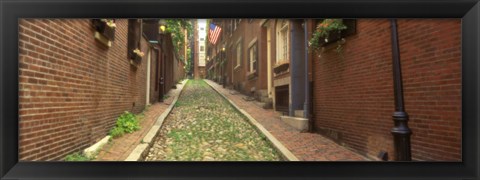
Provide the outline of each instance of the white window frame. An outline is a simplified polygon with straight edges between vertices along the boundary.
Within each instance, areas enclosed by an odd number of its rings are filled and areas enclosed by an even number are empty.
[[[236,69],[240,67],[242,62],[242,56],[243,52],[241,51],[243,51],[242,46],[242,41],[241,39],[237,41],[235,49],[236,49],[236,65],[234,69]]]
[[[248,56],[249,65],[248,72],[253,73],[257,71],[255,70],[254,72],[254,66],[253,66],[256,61],[258,64],[258,47],[257,38],[255,38],[249,43],[248,50]],[[252,52],[254,46],[257,46],[254,48],[256,48],[255,52]],[[253,57],[252,56],[256,57],[255,58],[255,61],[252,61]]]
[[[276,42],[276,50],[277,48],[276,55],[276,62],[277,64],[285,62],[289,62],[289,30],[289,24],[288,20],[284,19],[285,20],[280,20],[277,25],[276,32],[277,41]]]

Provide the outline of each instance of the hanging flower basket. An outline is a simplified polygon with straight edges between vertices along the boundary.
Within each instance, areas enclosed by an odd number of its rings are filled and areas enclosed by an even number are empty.
[[[317,50],[326,45],[337,41],[343,38],[341,33],[342,31],[347,29],[347,26],[344,24],[342,19],[325,19],[317,26],[315,32],[314,30],[313,36],[309,41],[309,45],[312,49]]]

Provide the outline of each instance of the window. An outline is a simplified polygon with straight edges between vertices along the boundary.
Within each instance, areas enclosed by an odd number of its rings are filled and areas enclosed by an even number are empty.
[[[141,58],[134,53],[135,48],[140,50],[140,46],[141,31],[141,20],[137,19],[129,19],[128,22],[128,40],[127,47],[128,53],[127,51],[128,59],[133,59],[137,64]]]
[[[255,42],[251,47],[250,45],[249,52],[248,60],[249,68],[249,72],[257,72],[257,62],[258,58],[257,49],[257,42]]]
[[[200,51],[204,51],[205,50],[204,46],[200,46]]]
[[[200,30],[203,31],[204,29],[204,27],[201,27]]]
[[[204,38],[200,38],[200,41],[204,41]]]
[[[288,20],[281,20],[277,25],[277,31],[276,29],[277,35],[277,57],[276,62],[278,63],[282,62],[287,61],[289,60],[288,55],[289,54],[288,49],[289,40],[288,35]]]
[[[241,59],[242,55],[241,57],[242,53],[241,42],[239,42],[238,44],[237,42],[236,49],[236,67],[239,67],[241,64]]]

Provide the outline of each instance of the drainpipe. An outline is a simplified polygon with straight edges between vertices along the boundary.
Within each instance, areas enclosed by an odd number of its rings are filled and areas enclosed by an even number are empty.
[[[411,150],[410,137],[412,133],[408,125],[409,116],[405,110],[404,106],[403,91],[402,78],[400,60],[399,48],[397,28],[396,19],[390,19],[391,27],[392,54],[393,66],[394,93],[395,107],[395,111],[393,114],[394,127],[392,128],[391,132],[394,137],[394,144],[396,159],[396,161],[411,161]]]
[[[308,131],[311,132],[312,132],[313,128],[312,127],[312,120],[309,115],[310,113],[310,84],[308,78],[308,29],[307,18],[306,20],[305,18],[303,27],[304,29],[304,44],[305,50],[304,54],[305,58],[305,68],[304,72],[305,78],[305,92],[304,111],[304,118],[308,119]]]
[[[295,97],[294,96],[296,91],[296,87],[295,87],[293,82],[295,74],[294,65],[295,67],[295,62],[293,57],[294,51],[293,52],[294,47],[293,43],[295,42],[295,36],[292,30],[294,27],[294,23],[291,23],[289,19],[288,22],[288,28],[290,28],[286,31],[288,32],[290,37],[289,46],[289,51],[288,55],[290,60],[289,70],[290,68],[290,79],[291,77],[289,88],[289,110],[288,115],[293,117],[295,116],[294,112],[294,99]]]

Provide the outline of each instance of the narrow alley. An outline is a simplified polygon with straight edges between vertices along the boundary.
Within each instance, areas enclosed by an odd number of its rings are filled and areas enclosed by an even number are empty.
[[[224,99],[218,94],[206,83],[202,80],[189,80],[170,114],[165,121],[155,142],[149,152],[146,161],[160,161],[164,160],[169,161],[196,161],[200,160],[233,161],[243,160],[266,161],[278,160],[281,158],[266,140],[264,135],[257,132],[248,121]]]
[[[188,19],[181,18],[109,19],[22,19],[18,21],[19,38],[18,73],[19,161],[462,161],[462,100],[461,19],[282,19],[236,18]]]

